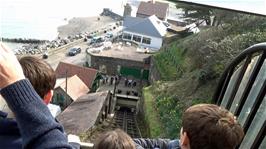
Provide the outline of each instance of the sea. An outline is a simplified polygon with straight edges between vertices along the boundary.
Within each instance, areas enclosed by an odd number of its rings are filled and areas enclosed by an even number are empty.
[[[56,39],[57,35],[58,35],[57,28],[62,25],[67,24],[70,19],[74,17],[82,17],[99,16],[103,9],[104,8],[108,8],[112,10],[112,11],[121,15],[123,14],[124,6],[128,2],[132,7],[132,14],[135,14],[138,6],[141,0],[66,0],[4,0],[0,0],[0,37],[9,38],[20,38],[50,40]],[[12,48],[16,48],[21,46],[21,44],[9,43],[5,43]]]
[[[48,40],[55,40],[58,34],[57,28],[62,25],[67,24],[70,19],[74,17],[83,17],[98,16],[103,10],[103,8],[109,8],[113,11],[121,15],[123,14],[124,6],[128,2],[132,7],[132,17],[136,13],[138,5],[142,1],[149,1],[147,0],[0,0],[0,37],[9,38],[20,38]],[[266,14],[266,4],[265,0],[223,0],[219,1],[213,0],[192,0],[195,2],[212,5],[217,5],[228,7],[229,5],[233,9],[241,9],[253,11],[257,11]],[[10,47],[15,48],[22,45],[11,43],[7,43]],[[174,16],[176,15],[174,11]]]

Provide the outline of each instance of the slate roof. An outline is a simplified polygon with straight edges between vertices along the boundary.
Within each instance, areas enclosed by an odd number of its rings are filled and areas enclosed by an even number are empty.
[[[163,37],[166,33],[167,28],[163,23],[162,21],[158,19],[155,15],[153,15],[149,17],[144,19],[142,18],[136,18],[128,16],[125,18],[124,23],[124,31],[127,31],[142,34],[149,36],[155,37],[159,37],[159,38]],[[136,23],[133,23],[134,22]]]
[[[126,16],[124,19],[123,26],[126,28],[132,26],[141,22],[146,19],[137,17]]]
[[[69,133],[77,135],[81,133],[86,131],[95,125],[96,121],[101,110],[108,95],[108,91],[104,91],[106,92],[100,92],[88,94],[79,98],[71,104],[60,114],[56,117],[59,122],[64,126],[65,131],[69,134]]]
[[[165,19],[167,14],[167,10],[169,6],[169,4],[165,3],[158,2],[152,3],[154,2],[141,2],[139,6],[137,11],[137,15],[139,14],[149,16],[155,15],[159,18],[161,19]]]
[[[76,75],[75,75],[71,77],[68,77],[67,80],[67,93],[74,101],[76,100],[81,96],[86,94],[90,91],[86,84]],[[55,89],[59,87],[63,89],[65,92],[66,84],[66,79],[64,78],[60,78],[62,79],[57,79],[57,82],[55,86]]]
[[[71,77],[75,75],[76,75],[86,84],[88,88],[91,88],[94,81],[96,77],[98,71],[95,69],[90,68],[86,67],[79,66],[67,63],[61,62],[60,62],[57,67],[55,71],[56,73],[56,77],[58,78]]]

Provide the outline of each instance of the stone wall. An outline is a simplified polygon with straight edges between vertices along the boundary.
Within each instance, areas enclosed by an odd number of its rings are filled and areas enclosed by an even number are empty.
[[[104,8],[102,13],[100,13],[102,14],[100,15],[109,16],[115,20],[123,20],[123,17],[120,15],[115,13],[108,8]]]
[[[139,69],[148,69],[148,68],[145,64],[144,66],[144,62],[129,60],[116,58],[110,57],[97,56],[89,53],[87,53],[87,60],[88,62],[88,57],[90,57],[89,64],[90,62],[89,66],[100,71],[101,72],[110,75],[118,75],[119,66],[121,69],[122,65],[123,67],[127,67]],[[146,68],[143,67],[145,66]]]
[[[156,81],[160,80],[161,78],[159,71],[157,69],[154,57],[152,55],[150,63],[149,76],[149,81],[151,84]]]

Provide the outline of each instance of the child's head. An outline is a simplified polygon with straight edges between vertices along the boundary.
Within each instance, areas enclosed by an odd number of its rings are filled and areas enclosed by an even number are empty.
[[[196,148],[207,149],[234,149],[241,141],[244,135],[243,129],[237,121],[233,114],[227,110],[216,105],[210,104],[200,104],[191,107],[187,109],[183,115],[182,121],[181,140],[181,145],[185,148],[198,149]]]
[[[130,136],[123,131],[119,129],[117,129],[113,131],[109,131],[100,136],[97,141],[95,145],[94,144],[94,149],[135,149],[135,145],[133,141]]]
[[[52,96],[52,91],[54,88],[56,81],[56,77],[55,72],[48,63],[47,63],[42,59],[36,57],[30,56],[26,56],[21,58],[20,57],[19,61],[22,67],[25,77],[28,78],[34,88],[41,98],[45,100],[44,101],[47,105],[50,101]]]

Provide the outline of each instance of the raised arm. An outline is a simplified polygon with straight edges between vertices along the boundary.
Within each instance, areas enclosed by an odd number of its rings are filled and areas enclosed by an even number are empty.
[[[23,148],[72,148],[68,143],[65,135],[64,134],[62,126],[56,122],[50,113],[48,109],[37,94],[28,80],[24,77],[22,69],[16,57],[11,50],[5,47],[1,43],[0,48],[0,88],[2,88],[1,93],[5,99],[8,105],[15,115],[22,136],[23,144]]]

